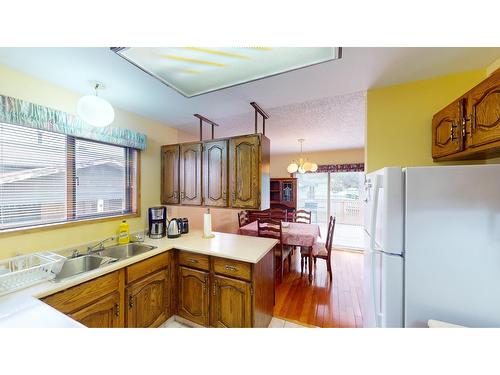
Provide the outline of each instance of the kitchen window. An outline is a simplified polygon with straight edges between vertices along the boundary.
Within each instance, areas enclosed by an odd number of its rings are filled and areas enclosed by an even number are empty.
[[[10,230],[88,220],[130,215],[137,213],[138,182],[137,180],[139,151],[132,148],[93,141],[62,134],[10,124],[0,123],[0,231]]]

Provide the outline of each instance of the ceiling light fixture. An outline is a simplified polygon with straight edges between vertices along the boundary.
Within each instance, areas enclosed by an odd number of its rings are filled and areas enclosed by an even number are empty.
[[[110,103],[104,99],[98,96],[98,89],[104,89],[104,84],[97,82],[93,82],[92,87],[95,91],[95,95],[86,95],[80,98],[77,104],[77,114],[82,120],[91,125],[97,127],[105,127],[111,124],[114,120],[115,115],[114,110]]]
[[[302,174],[308,172],[313,172],[317,171],[318,167],[316,163],[308,161],[307,158],[302,157],[303,151],[303,143],[306,139],[299,139],[297,140],[300,144],[300,153],[298,161],[294,160],[288,165],[287,170],[290,174],[298,172]]]

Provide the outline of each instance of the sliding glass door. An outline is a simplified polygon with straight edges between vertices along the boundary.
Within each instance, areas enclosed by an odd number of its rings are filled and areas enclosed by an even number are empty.
[[[336,216],[336,226],[333,241],[334,245],[341,247],[359,249],[363,247],[362,221],[363,217],[361,199],[361,189],[364,178],[364,172],[326,172],[322,173],[315,173],[297,174],[298,184],[298,209],[303,209],[312,212],[312,222],[320,225],[322,235],[326,240],[327,222],[330,216]]]

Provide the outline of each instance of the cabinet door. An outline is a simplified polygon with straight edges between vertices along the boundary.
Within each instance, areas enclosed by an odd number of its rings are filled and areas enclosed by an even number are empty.
[[[468,95],[468,116],[470,113],[471,131],[467,143],[468,147],[474,147],[479,146],[493,142],[500,141],[500,71],[498,71],[470,91]]]
[[[180,266],[179,269],[178,292],[178,315],[203,326],[208,326],[209,322],[209,316],[208,305],[209,301],[208,282],[208,272],[196,270]]]
[[[162,204],[179,204],[179,145],[169,145],[167,146],[162,146],[161,173],[161,200]]]
[[[127,307],[127,327],[138,328],[158,327],[168,319],[170,304],[170,286],[168,274],[168,269],[164,269],[133,283],[127,287],[126,299]]]
[[[212,326],[217,327],[225,327],[232,328],[251,327],[251,283],[216,275],[214,277],[212,303]]]
[[[259,151],[260,141],[258,135],[249,135],[240,137],[232,138],[230,142],[230,174],[231,196],[231,206],[237,208],[258,208],[260,204],[260,149]]]
[[[202,205],[201,184],[201,163],[202,143],[194,143],[192,144],[184,144],[180,146],[180,203],[187,205]]]
[[[223,207],[227,206],[227,171],[228,167],[227,162],[227,141],[214,141],[212,142],[206,142],[203,147],[203,190],[204,204],[208,206],[214,206]]]
[[[461,118],[463,102],[461,101],[455,101],[434,115],[432,122],[432,155],[434,159],[456,153],[463,150],[463,140]]]
[[[96,301],[90,305],[75,312],[69,315],[74,319],[78,321],[87,327],[92,328],[108,328],[123,327],[123,319],[122,317],[123,313],[120,308],[120,292],[115,292]]]

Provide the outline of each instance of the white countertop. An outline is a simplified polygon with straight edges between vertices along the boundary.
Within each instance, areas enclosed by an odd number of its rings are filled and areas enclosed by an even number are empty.
[[[33,297],[22,295],[16,295],[7,297],[0,305],[0,328],[85,328],[83,325],[39,300]]]
[[[172,249],[177,249],[252,263],[257,263],[276,245],[277,241],[272,239],[238,235],[226,233],[214,232],[215,238],[206,239],[202,237],[203,232],[199,230],[194,230],[189,233],[175,239],[164,238],[156,239],[145,238],[144,244],[156,246],[157,248],[142,254],[110,264],[94,270],[57,282],[44,282],[0,297],[0,327],[33,327],[37,326],[50,327],[60,327],[81,326],[79,323],[38,300],[37,298],[41,298],[69,288],[95,278]],[[40,318],[35,317],[39,314]]]

